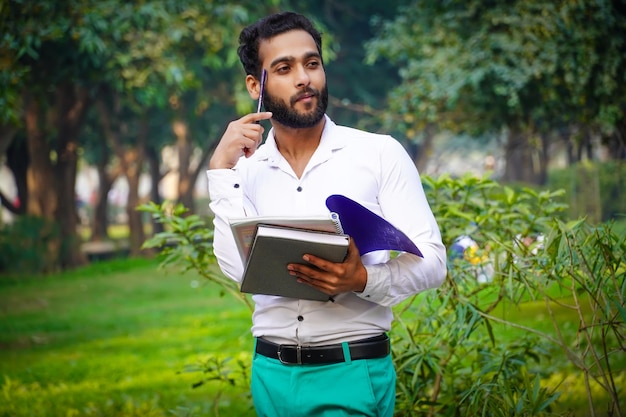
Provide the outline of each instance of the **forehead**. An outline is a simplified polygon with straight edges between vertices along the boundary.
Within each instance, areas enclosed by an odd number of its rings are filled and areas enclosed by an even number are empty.
[[[303,30],[293,30],[275,36],[269,39],[262,40],[259,45],[259,55],[261,62],[264,67],[270,66],[280,61],[299,59],[309,56],[313,53],[317,54],[318,52],[316,44],[312,36],[307,32]]]

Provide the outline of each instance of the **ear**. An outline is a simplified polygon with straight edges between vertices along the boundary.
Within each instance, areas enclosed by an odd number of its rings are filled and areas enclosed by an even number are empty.
[[[250,96],[253,100],[258,100],[260,95],[260,88],[261,84],[260,80],[255,77],[252,75],[247,75],[246,78],[246,85],[248,92]]]

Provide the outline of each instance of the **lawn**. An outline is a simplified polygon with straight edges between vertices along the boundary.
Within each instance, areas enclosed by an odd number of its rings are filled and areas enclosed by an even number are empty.
[[[226,416],[253,416],[246,381],[242,381],[238,373],[232,374],[238,380],[234,385],[212,382],[193,388],[205,376],[200,372],[182,372],[199,363],[232,358],[227,367],[236,372],[238,359],[249,364],[252,339],[249,334],[250,314],[248,308],[228,295],[221,297],[218,288],[210,286],[192,272],[165,271],[159,268],[157,261],[138,259],[100,262],[79,270],[45,277],[0,277],[0,417],[85,416]],[[567,360],[555,351],[554,363],[558,363],[547,385],[559,385],[562,392],[559,411],[580,410],[572,415],[586,415],[586,400],[580,376],[570,367],[561,367]],[[542,331],[549,331],[551,326],[545,316],[545,305],[541,302],[526,302],[521,309],[511,307],[501,311],[497,315]],[[559,323],[572,323],[571,332],[576,333],[576,318],[571,311],[557,310]],[[497,326],[500,336],[517,337],[524,331]],[[620,367],[619,383],[626,381],[624,368]]]
[[[160,270],[156,261],[133,260],[103,262],[77,271],[46,277],[1,278],[0,286],[0,416],[139,416],[252,415],[246,389],[210,382],[194,389],[192,385],[203,378],[200,372],[181,372],[191,365],[198,364],[210,358],[249,358],[251,342],[249,331],[250,314],[247,308],[227,296],[221,298],[217,289],[207,286],[192,273],[184,274]],[[219,391],[225,389],[227,395],[219,396]]]

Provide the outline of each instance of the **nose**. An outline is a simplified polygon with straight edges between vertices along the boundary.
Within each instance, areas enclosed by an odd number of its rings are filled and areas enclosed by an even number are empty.
[[[295,72],[295,81],[296,87],[300,88],[307,87],[310,83],[310,77],[305,67],[299,64]]]

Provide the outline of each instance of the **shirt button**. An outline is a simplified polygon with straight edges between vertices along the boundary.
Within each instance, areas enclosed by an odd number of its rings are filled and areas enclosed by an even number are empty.
[[[297,317],[298,321],[302,322],[304,319],[302,315],[300,315]]]
[[[297,191],[300,192],[302,191],[302,187],[300,185],[298,188],[297,186]]]
[[[240,184],[234,184],[234,188],[236,188],[236,189],[240,187]]]

